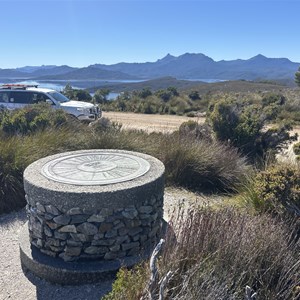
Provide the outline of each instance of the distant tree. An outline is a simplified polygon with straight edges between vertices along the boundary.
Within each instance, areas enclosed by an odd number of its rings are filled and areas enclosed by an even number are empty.
[[[295,74],[295,80],[296,84],[300,87],[300,66],[298,70]]]
[[[152,93],[149,87],[145,87],[147,88],[143,88],[142,91],[141,90],[138,94],[138,96],[144,99],[147,98],[147,97],[152,95]]]
[[[197,100],[201,99],[201,98],[198,91],[191,91],[188,96],[190,99],[194,101]]]
[[[109,95],[110,91],[109,89],[97,89],[93,97],[93,101],[95,101],[97,103],[101,103],[101,104],[106,102],[107,101],[107,96]]]
[[[125,92],[121,92],[117,98],[117,99],[130,100],[132,97],[131,93],[127,91],[123,91]]]
[[[174,87],[168,87],[167,90],[168,91],[173,95],[171,96],[179,96],[179,94],[176,88]]]
[[[70,99],[81,101],[91,101],[92,99],[91,95],[90,94],[87,90],[79,89],[75,89],[68,83],[62,91],[63,94]]]
[[[65,87],[62,91],[63,94],[70,99],[74,98],[74,90],[71,85],[70,83],[67,83]]]
[[[75,89],[74,91],[73,89],[74,96],[73,94],[73,99],[80,101],[91,101],[92,99],[92,98],[89,92],[86,90],[79,89]]]
[[[165,102],[169,101],[171,99],[172,95],[172,93],[170,91],[166,90],[159,90],[156,92],[156,96],[160,98]]]

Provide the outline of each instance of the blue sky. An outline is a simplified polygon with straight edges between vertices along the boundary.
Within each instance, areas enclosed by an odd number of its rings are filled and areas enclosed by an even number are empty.
[[[13,68],[28,65],[65,65],[81,67],[96,63],[112,64],[119,62],[136,62],[155,61],[169,53],[176,56],[186,53],[203,53],[216,60],[247,59],[260,53],[269,57],[286,57],[295,62],[300,62],[299,16],[300,12],[300,0],[282,0],[241,0],[237,1],[217,0],[187,0],[183,1],[171,0],[139,0],[134,1],[124,0],[38,0],[34,1],[0,0],[0,26],[1,30],[0,45],[0,68]]]

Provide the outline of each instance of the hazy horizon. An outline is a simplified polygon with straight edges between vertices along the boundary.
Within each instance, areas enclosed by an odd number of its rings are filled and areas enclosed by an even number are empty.
[[[62,65],[49,65],[45,64],[39,65],[26,65],[25,63],[25,65],[14,67],[10,69],[15,69],[27,67],[43,67],[60,66],[64,66]],[[265,55],[261,53],[258,53],[258,54],[248,58],[242,59],[237,57],[237,58],[231,60],[239,60],[239,59],[243,60],[247,60],[252,58],[258,55],[262,55],[268,58],[275,58],[273,59],[280,58],[285,58],[295,63],[299,63],[300,65],[300,62],[290,60],[288,57],[268,57]],[[154,61],[143,61],[138,62],[136,61],[130,62],[122,61],[116,63],[153,63],[165,57],[165,56],[169,54],[173,56],[175,56],[170,53],[169,53],[164,56],[164,57],[158,58]],[[186,54],[203,54],[211,58],[213,58],[204,53],[187,53],[189,52],[176,56],[176,57]],[[98,62],[96,62],[90,65],[96,64],[100,63]],[[67,65],[71,67],[75,67],[77,66]],[[224,59],[222,59],[215,62],[221,61]],[[84,67],[89,67],[87,66],[81,66]],[[4,69],[5,68],[1,68],[0,66],[0,69]],[[226,61],[231,61],[229,60],[224,60]],[[111,64],[107,64],[105,65],[109,65]],[[105,64],[104,62],[103,64]],[[7,69],[9,69],[8,67]]]

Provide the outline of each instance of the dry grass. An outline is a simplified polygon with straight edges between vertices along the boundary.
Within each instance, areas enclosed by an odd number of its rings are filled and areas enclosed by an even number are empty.
[[[267,215],[254,216],[246,213],[242,213],[232,209],[214,210],[204,208],[199,210],[189,211],[188,215],[179,213],[172,221],[166,236],[166,242],[158,269],[159,276],[156,287],[156,291],[158,295],[159,281],[170,271],[174,274],[167,285],[164,299],[185,300],[243,299],[245,294],[245,288],[248,284],[258,295],[258,299],[268,299],[295,300],[300,298],[300,259],[299,255],[300,243],[294,239],[290,228],[286,224]],[[140,295],[130,300],[139,300],[143,291],[147,300],[148,263],[129,272],[120,274],[113,286],[113,291],[105,300],[127,300],[129,295]],[[134,283],[135,279],[139,282],[138,286],[129,283]]]
[[[117,122],[122,124],[124,129],[128,129],[143,130],[149,132],[172,132],[179,129],[180,125],[184,122],[191,120],[196,121],[201,124],[205,122],[205,117],[191,118],[192,117],[169,115],[162,115],[140,114],[133,113],[113,112],[103,112],[103,116],[111,120],[112,121]]]

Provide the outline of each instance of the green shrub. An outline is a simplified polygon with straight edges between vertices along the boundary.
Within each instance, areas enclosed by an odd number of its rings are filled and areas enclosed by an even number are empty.
[[[22,109],[11,111],[4,112],[0,118],[1,123],[0,124],[2,131],[8,135],[17,135],[15,134],[23,135],[28,134],[34,132],[38,130],[44,130],[45,128],[61,126],[62,124],[66,123],[68,117],[67,117],[66,113],[61,110],[53,110],[48,105],[44,103],[40,103],[35,105],[26,107]]]
[[[63,94],[68,98],[72,100],[83,101],[88,101],[88,102],[92,100],[92,96],[90,94],[87,90],[73,88],[70,84],[67,84],[63,90],[62,89],[62,94]]]
[[[112,292],[102,298],[102,300],[117,300],[140,299],[146,286],[148,277],[149,277],[149,273],[148,269],[141,265],[142,266],[137,266],[132,270],[128,270],[125,268],[121,268],[117,274],[117,277],[112,287]]]
[[[298,168],[292,166],[280,165],[269,167],[266,171],[262,171],[257,174],[254,181],[254,189],[256,196],[256,198],[260,200],[253,203],[256,209],[260,211],[269,211],[282,214],[288,212],[300,216],[300,173]]]
[[[240,102],[233,98],[229,98],[210,105],[208,113],[208,120],[211,125],[216,136],[221,141],[226,142],[240,149],[244,155],[247,155],[251,160],[255,160],[257,158],[264,158],[267,154],[275,156],[276,152],[290,140],[294,140],[297,136],[290,136],[289,131],[292,127],[284,124],[277,127],[264,130],[266,123],[270,118],[269,112],[262,106],[250,101],[244,101]]]

